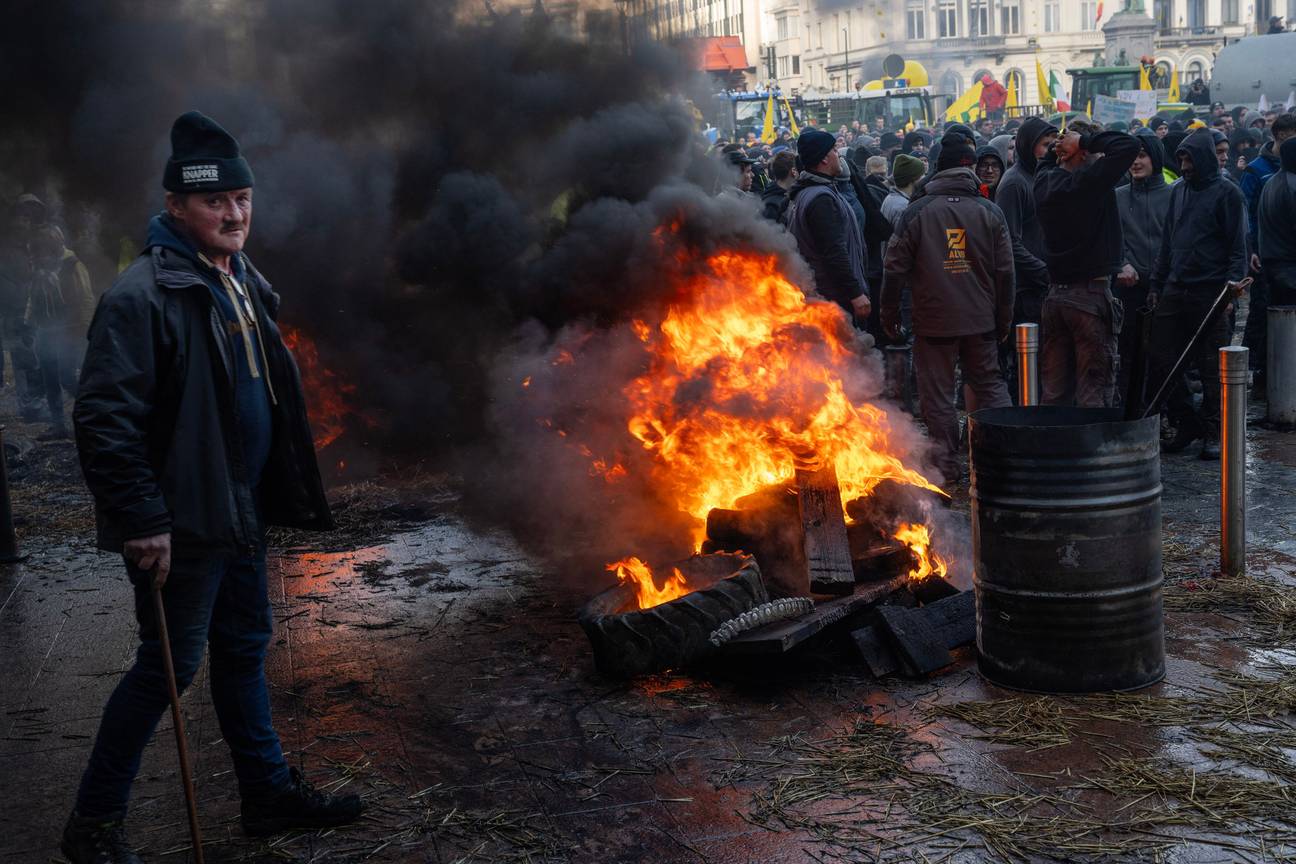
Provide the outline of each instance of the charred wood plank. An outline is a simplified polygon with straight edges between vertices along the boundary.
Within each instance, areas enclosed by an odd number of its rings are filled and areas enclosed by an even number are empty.
[[[830,599],[816,605],[814,611],[797,619],[777,622],[744,633],[724,645],[721,652],[732,654],[778,654],[785,653],[831,626],[903,589],[907,576],[897,576],[885,581],[861,584],[849,595]]]
[[[936,642],[948,650],[973,643],[976,637],[976,610],[974,592],[964,591],[918,609],[903,610],[906,614],[923,618],[935,634]],[[905,664],[876,622],[873,626],[862,627],[851,633],[852,638],[873,675],[878,678],[904,670]]]
[[[829,465],[814,471],[797,470],[796,474],[801,525],[804,537],[804,554],[812,592],[828,594],[848,594],[854,589],[855,577],[835,466]]]
[[[882,607],[877,610],[879,621],[874,627],[881,631],[903,664],[907,672],[917,675],[927,675],[952,663],[952,657],[930,622],[926,621],[919,612],[896,607]]]

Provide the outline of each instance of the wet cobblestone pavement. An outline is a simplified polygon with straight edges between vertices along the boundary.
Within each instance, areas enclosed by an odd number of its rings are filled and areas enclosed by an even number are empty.
[[[1098,702],[1042,698],[1001,691],[981,681],[967,648],[945,674],[927,681],[873,680],[850,650],[822,643],[777,664],[722,669],[706,677],[671,673],[627,684],[597,677],[574,614],[586,595],[536,566],[503,531],[466,523],[446,486],[426,480],[416,505],[347,514],[350,528],[325,549],[290,545],[274,550],[271,567],[277,631],[269,669],[278,728],[293,761],[324,788],[360,791],[370,806],[362,823],[330,833],[250,841],[239,832],[236,789],[202,674],[184,698],[209,862],[391,862],[718,862],[1075,860],[1257,861],[1295,858],[1296,680],[1291,668],[1296,608],[1286,589],[1296,557],[1296,438],[1252,426],[1248,453],[1250,569],[1271,588],[1243,596],[1210,578],[1217,560],[1218,465],[1197,461],[1195,452],[1163,458],[1169,662],[1166,681],[1136,697]],[[66,501],[60,513],[79,510],[71,487],[36,486],[34,464],[72,466],[69,442],[11,450],[25,563],[0,568],[0,767],[6,803],[0,814],[0,861],[56,862],[57,838],[105,699],[132,656],[134,637],[129,588],[118,560],[89,549],[89,539],[23,501]],[[165,719],[145,759],[128,828],[149,862],[186,862],[188,841],[169,719]]]

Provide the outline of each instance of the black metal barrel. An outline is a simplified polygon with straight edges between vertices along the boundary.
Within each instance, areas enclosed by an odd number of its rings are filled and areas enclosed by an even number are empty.
[[[1015,689],[1061,693],[1132,690],[1155,683],[1164,676],[1159,445],[1158,416],[1125,422],[1121,410],[1048,407],[982,409],[970,417],[971,491],[979,668],[989,681]]]

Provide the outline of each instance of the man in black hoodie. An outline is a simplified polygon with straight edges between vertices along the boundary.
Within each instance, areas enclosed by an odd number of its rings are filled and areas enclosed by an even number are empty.
[[[1238,186],[1221,176],[1212,132],[1201,129],[1185,138],[1175,155],[1183,179],[1173,187],[1158,257],[1153,271],[1151,303],[1155,306],[1150,384],[1158,387],[1190,341],[1227,282],[1241,280],[1247,273],[1247,253],[1245,200]],[[1199,432],[1204,441],[1200,455],[1204,459],[1219,459],[1219,408],[1218,349],[1230,343],[1229,316],[1218,313],[1208,326],[1195,355],[1203,386],[1202,416],[1195,419],[1181,382],[1177,382],[1168,400],[1167,413],[1177,432],[1174,447],[1185,447]]]
[[[1151,285],[1151,276],[1160,249],[1163,229],[1172,189],[1164,180],[1164,149],[1159,138],[1151,131],[1144,129],[1134,135],[1142,149],[1130,169],[1131,183],[1118,188],[1115,193],[1120,214],[1124,246],[1124,263],[1116,278],[1113,292],[1128,313],[1145,305]],[[1123,327],[1118,342],[1120,361],[1117,390],[1119,395],[1126,396],[1132,370],[1131,365],[1139,334],[1136,327]],[[1141,401],[1142,394],[1135,394],[1135,401]]]
[[[1042,316],[1043,341],[1041,355],[1042,402],[1048,405],[1112,406],[1117,360],[1117,334],[1121,331],[1122,312],[1109,290],[1111,278],[1123,264],[1123,236],[1114,191],[1142,149],[1137,141],[1125,132],[1103,131],[1086,121],[1074,121],[1041,162],[1034,183],[1036,205],[1045,240],[1047,264],[1051,281]]]
[[[770,174],[772,181],[761,195],[763,216],[786,227],[789,201],[788,191],[796,180],[795,155],[790,150],[783,150],[774,156],[770,164]]]
[[[1296,305],[1296,136],[1283,141],[1279,149],[1281,169],[1269,177],[1260,195],[1257,210],[1258,236],[1258,250],[1262,268],[1269,281],[1271,304],[1276,305]]]
[[[1034,178],[1039,160],[1047,153],[1057,135],[1057,129],[1040,118],[1033,117],[1025,120],[1017,132],[1015,143],[1016,160],[1001,178],[995,194],[995,202],[1002,211],[1012,242],[1016,283],[1016,294],[1013,324],[1040,322],[1043,303],[1048,291],[1048,268],[1044,261],[1045,247],[1043,234],[1036,212],[1034,193]],[[1009,341],[1001,349],[1001,361],[1009,375],[1011,383],[1015,378],[1015,352]]]

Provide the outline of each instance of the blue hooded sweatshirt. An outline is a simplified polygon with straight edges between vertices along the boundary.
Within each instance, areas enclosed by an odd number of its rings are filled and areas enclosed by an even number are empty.
[[[258,485],[272,445],[273,419],[267,382],[257,330],[249,327],[249,334],[253,341],[253,357],[250,362],[239,326],[239,316],[222,285],[218,273],[200,259],[197,250],[176,228],[169,215],[159,214],[149,222],[146,249],[160,246],[188,259],[209,290],[215,305],[230,325],[226,330],[228,353],[235,365],[235,395],[236,425],[241,441],[249,485],[255,490]],[[247,285],[247,269],[242,253],[231,256],[232,275],[242,285]],[[258,376],[253,377],[253,362]]]

